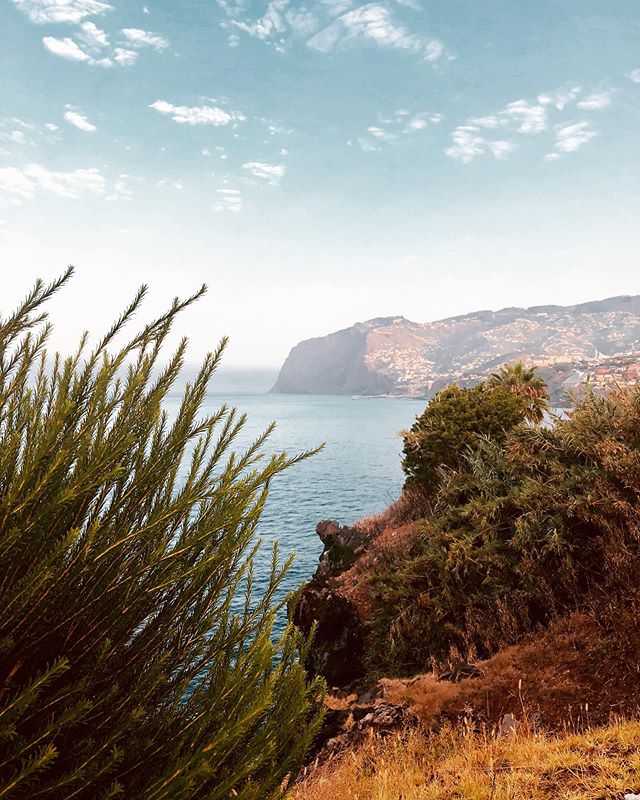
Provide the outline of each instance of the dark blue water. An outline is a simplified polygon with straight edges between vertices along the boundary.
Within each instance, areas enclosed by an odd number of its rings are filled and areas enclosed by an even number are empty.
[[[314,448],[325,441],[325,450],[280,475],[273,482],[259,531],[264,544],[255,564],[257,590],[269,568],[272,542],[278,539],[283,557],[295,550],[296,558],[286,580],[286,589],[293,589],[313,576],[322,546],[315,532],[316,523],[322,519],[334,519],[346,524],[382,510],[398,496],[403,480],[400,462],[402,444],[399,432],[409,427],[425,405],[425,401],[397,399],[353,399],[349,397],[261,394],[211,395],[207,397],[206,412],[212,412],[224,402],[248,414],[248,423],[234,449],[240,450],[249,443],[273,421],[278,424],[266,448],[268,452],[284,450],[293,454]],[[168,402],[169,408],[175,411],[180,397],[171,397]]]

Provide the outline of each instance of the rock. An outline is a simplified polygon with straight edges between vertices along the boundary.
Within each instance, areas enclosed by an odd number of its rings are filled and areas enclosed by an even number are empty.
[[[325,581],[331,577],[335,577],[343,573],[351,567],[369,540],[368,536],[356,528],[345,526],[341,527],[337,521],[325,520],[318,523],[315,531],[325,546],[314,577],[314,581]]]
[[[324,520],[317,524],[316,532],[325,546],[313,580],[303,588],[298,604],[292,614],[293,621],[307,636],[315,626],[315,631],[306,666],[314,673],[322,675],[330,685],[341,687],[364,676],[363,658],[365,646],[364,626],[355,604],[339,590],[335,580],[353,565],[366,546],[370,537],[358,529],[344,526],[333,520]]]
[[[499,732],[501,736],[512,735],[516,735],[519,729],[521,724],[512,713],[507,713],[502,718],[500,724]]]
[[[316,588],[310,583],[303,590],[293,614],[293,622],[304,632],[309,635],[315,623],[314,638],[309,652],[306,665],[309,670],[324,677],[330,685],[343,686],[363,676],[365,671],[363,666],[364,644],[364,633],[362,624],[355,606],[348,598],[328,588]]]
[[[330,725],[324,724],[316,743],[315,758],[321,761],[328,757],[358,745],[367,736],[372,735],[383,737],[394,731],[416,724],[417,718],[404,706],[382,702],[378,704],[366,707],[355,706],[348,710],[339,712],[329,711],[327,715],[331,717]],[[336,720],[342,720],[342,727],[337,729],[335,724]],[[343,718],[345,714],[349,715],[347,719]]]

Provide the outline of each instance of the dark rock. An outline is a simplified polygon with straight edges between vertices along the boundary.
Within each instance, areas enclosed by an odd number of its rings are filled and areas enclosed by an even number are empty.
[[[356,528],[341,526],[335,521],[325,520],[318,523],[315,531],[325,546],[314,577],[314,581],[325,581],[329,578],[337,576],[349,569],[353,564],[369,540],[369,536],[365,534]]]
[[[330,685],[342,686],[364,675],[363,659],[364,651],[364,636],[363,627],[355,605],[347,598],[329,588],[316,588],[310,583],[303,590],[293,614],[293,622],[304,632],[309,634],[314,624],[316,625],[313,641],[307,659],[307,668],[315,674],[323,675]]]

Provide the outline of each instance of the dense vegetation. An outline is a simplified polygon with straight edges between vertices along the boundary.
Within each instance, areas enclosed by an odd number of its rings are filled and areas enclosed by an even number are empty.
[[[640,388],[627,391],[614,391],[604,398],[589,392],[566,419],[556,420],[552,428],[521,423],[500,434],[476,437],[474,445],[459,452],[456,465],[439,467],[439,481],[432,512],[420,523],[419,534],[409,552],[393,552],[378,560],[372,578],[375,618],[370,657],[372,668],[387,673],[403,673],[488,656],[559,614],[601,597],[615,605],[615,598],[636,584],[640,541]]]
[[[202,415],[202,403],[225,344],[206,358],[195,380],[185,388],[178,416],[170,420],[162,404],[181,371],[187,342],[182,341],[163,369],[158,363],[176,315],[202,293],[174,305],[119,348],[115,343],[143,300],[144,288],[104,338],[89,352],[85,338],[70,358],[49,357],[45,349],[49,330],[41,305],[69,279],[70,272],[49,287],[39,283],[13,315],[0,321],[0,798],[58,800],[241,798],[255,800],[280,796],[299,766],[320,719],[321,683],[308,681],[301,665],[302,640],[291,625],[273,642],[273,623],[279,605],[273,600],[287,566],[279,565],[276,551],[266,594],[256,597],[251,591],[254,536],[272,478],[297,460],[283,454],[265,458],[262,450],[268,431],[241,454],[229,453],[245,419],[225,406],[212,415]]]
[[[463,388],[453,385],[437,394],[418,418],[410,430],[404,434],[403,467],[406,477],[405,489],[410,490],[418,489],[428,497],[432,497],[439,487],[443,467],[455,467],[462,463],[469,449],[475,446],[479,436],[490,436],[495,441],[501,441],[510,429],[526,418],[528,405],[526,399],[499,382],[479,384],[470,388]]]

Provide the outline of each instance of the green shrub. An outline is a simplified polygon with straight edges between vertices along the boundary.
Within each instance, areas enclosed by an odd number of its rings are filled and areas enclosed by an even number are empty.
[[[491,385],[479,384],[471,388],[463,388],[453,385],[437,393],[409,431],[404,434],[403,467],[406,477],[405,488],[409,490],[419,489],[427,496],[433,496],[439,487],[441,468],[454,467],[463,464],[469,448],[475,447],[482,436],[489,436],[496,440],[502,440],[513,426],[523,421],[527,415],[527,403],[525,399],[501,384]]]
[[[431,516],[424,522],[411,552],[391,554],[377,563],[372,581],[375,620],[370,658],[372,669],[403,674],[491,655],[561,613],[592,601],[627,596],[637,583],[637,566],[640,555],[640,388],[599,397],[589,393],[566,420],[557,420],[552,430],[517,425],[503,442],[488,439],[466,457],[464,466],[445,471]]]
[[[71,272],[47,288],[40,281],[16,312],[0,323],[0,799],[93,800],[121,797],[130,800],[178,800],[233,797],[248,800],[279,797],[298,768],[320,721],[321,683],[308,681],[301,665],[303,642],[291,626],[273,643],[273,624],[280,605],[273,600],[288,564],[280,567],[276,551],[266,593],[252,596],[251,579],[256,530],[272,478],[302,457],[262,456],[268,430],[240,455],[229,451],[245,420],[225,405],[211,416],[202,415],[202,403],[225,344],[206,358],[195,380],[185,388],[177,418],[170,420],[161,404],[181,371],[187,342],[183,340],[164,369],[158,366],[162,348],[177,314],[203,293],[179,302],[117,350],[114,341],[139,307],[145,288],[91,353],[84,340],[73,357],[48,359],[45,349],[49,328],[40,307],[70,276]]]

